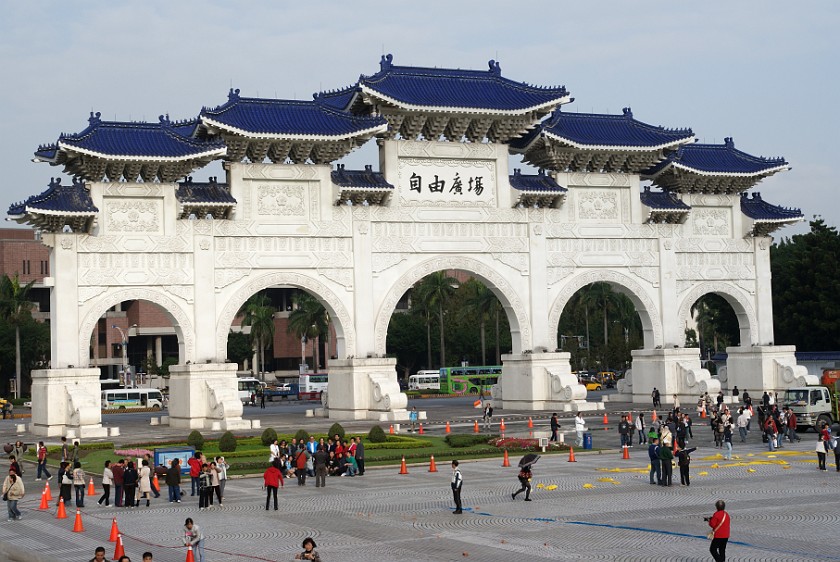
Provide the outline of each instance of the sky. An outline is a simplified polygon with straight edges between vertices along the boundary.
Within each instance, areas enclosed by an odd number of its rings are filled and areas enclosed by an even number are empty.
[[[393,53],[396,65],[486,69],[489,59],[500,60],[503,77],[539,85],[565,85],[575,99],[564,111],[616,113],[629,106],[638,120],[668,127],[691,127],[700,141],[719,143],[731,135],[737,148],[756,155],[786,157],[793,169],[764,180],[754,189],[773,204],[800,208],[807,219],[820,214],[829,225],[840,226],[840,197],[833,165],[837,162],[840,121],[835,107],[840,99],[840,3],[766,0],[686,2],[434,0],[420,2],[342,1],[300,2],[264,1],[23,2],[0,0],[0,68],[5,86],[0,91],[0,162],[6,178],[0,192],[0,209],[45,190],[51,177],[62,176],[60,167],[30,162],[37,145],[56,141],[61,132],[75,133],[85,129],[90,111],[101,111],[103,119],[155,121],[167,112],[173,120],[195,117],[203,107],[225,103],[229,87],[239,88],[244,96],[310,100],[313,92],[351,85],[362,74],[374,74],[382,53]],[[345,158],[348,169],[379,162],[373,142]],[[808,231],[806,222],[777,232],[777,238]],[[214,163],[195,177],[223,176],[220,163]]]

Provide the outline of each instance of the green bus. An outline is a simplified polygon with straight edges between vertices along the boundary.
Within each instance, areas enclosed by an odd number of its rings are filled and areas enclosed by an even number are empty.
[[[501,376],[502,366],[476,366],[474,367],[449,367],[440,369],[440,393],[461,395],[468,394],[488,394],[493,385],[497,384]]]

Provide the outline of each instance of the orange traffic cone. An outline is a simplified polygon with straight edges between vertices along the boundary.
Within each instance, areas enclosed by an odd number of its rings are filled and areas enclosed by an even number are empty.
[[[501,421],[499,428],[501,433],[504,433],[506,428],[504,420],[504,418],[502,418]]]
[[[623,450],[622,459],[627,460],[631,459],[630,458],[629,453],[629,447],[625,445],[624,447],[623,445]]]
[[[420,434],[424,434],[424,430],[423,425],[421,422],[419,425],[419,429],[418,433]]]
[[[651,421],[656,421],[657,419],[657,415],[656,410],[653,410],[652,412],[652,416]]]
[[[507,449],[505,449],[504,452],[503,462],[502,467],[511,467],[510,463],[509,456]]]
[[[535,426],[534,425],[531,417],[529,415],[528,424],[528,428],[531,429]]]
[[[479,426],[477,420],[475,420],[474,423],[474,427],[473,429],[474,433],[479,433]]]
[[[115,542],[120,534],[119,531],[116,518],[113,518],[111,529],[110,533],[109,542]]]
[[[125,555],[125,553],[121,538],[121,535],[117,535],[114,555],[112,559],[114,560],[118,560]]]
[[[84,532],[84,529],[80,509],[77,509],[76,515],[74,523],[73,532]]]
[[[160,491],[160,488],[159,481],[157,473],[154,473],[152,482],[153,486],[156,490]]]
[[[187,556],[185,562],[195,562],[193,551],[191,546],[188,546]]]
[[[676,438],[674,438],[673,441],[673,454],[677,455],[676,454],[678,449],[678,446]]]
[[[706,412],[705,408],[701,408],[700,417],[701,418],[705,419],[707,416],[706,417]]]
[[[63,497],[59,499],[58,509],[57,511],[56,518],[61,519],[67,518],[69,516],[67,516],[65,507]]]
[[[395,434],[394,427],[392,423],[390,426],[389,432],[391,435]]]
[[[40,505],[38,509],[41,510],[48,510],[49,508],[48,502],[45,491],[42,491],[42,495]]]
[[[95,496],[96,494],[93,478],[91,476],[87,490],[87,496]]]
[[[574,451],[572,446],[569,449],[569,455],[568,462],[576,462]]]
[[[606,412],[605,413],[603,417],[603,424],[606,425],[609,423],[608,420],[608,416]]]
[[[408,470],[407,469],[405,458],[403,455],[402,457],[399,474],[403,475],[404,474],[409,474]]]
[[[435,461],[433,455],[431,455],[430,460],[429,472],[438,472]]]
[[[45,490],[46,497],[48,501],[52,501],[53,498],[51,494],[49,482],[48,480],[45,485],[44,492]]]
[[[446,423],[445,429],[445,433],[448,434],[451,432],[450,422],[448,420]]]

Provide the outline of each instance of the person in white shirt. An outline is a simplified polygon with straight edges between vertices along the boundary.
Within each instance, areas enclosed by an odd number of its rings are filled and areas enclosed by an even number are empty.
[[[451,487],[453,492],[455,507],[453,514],[462,514],[461,492],[463,481],[461,473],[458,467],[460,463],[456,460],[453,460],[451,464],[452,468]]]
[[[270,446],[270,454],[269,463],[272,463],[276,459],[280,457],[280,450],[277,438],[275,439]]]
[[[644,413],[639,413],[635,421],[635,429],[637,430],[639,439],[639,444],[647,444],[647,437],[645,433]]]
[[[576,446],[581,447],[583,446],[584,433],[586,429],[586,423],[583,417],[582,412],[579,411],[575,419],[575,428],[577,437],[576,442]]]

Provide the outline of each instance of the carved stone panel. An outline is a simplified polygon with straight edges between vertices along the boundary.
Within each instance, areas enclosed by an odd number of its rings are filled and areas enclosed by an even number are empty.
[[[490,160],[434,158],[401,158],[398,165],[398,176],[396,188],[401,206],[447,206],[483,206],[494,207],[496,203],[497,180],[495,159]]]
[[[575,199],[577,203],[576,207],[578,218],[584,221],[602,221],[613,222],[620,221],[621,217],[620,208],[620,195],[618,191],[596,190],[586,190],[575,194]]]
[[[694,208],[690,215],[690,219],[692,230],[692,234],[696,236],[710,236],[731,237],[731,208],[719,208],[709,207],[707,208]]]
[[[108,198],[105,201],[105,230],[109,233],[136,233],[163,234],[163,199],[135,198],[122,199]]]
[[[306,218],[306,189],[303,185],[267,184],[257,184],[257,213],[261,216],[290,217]]]

